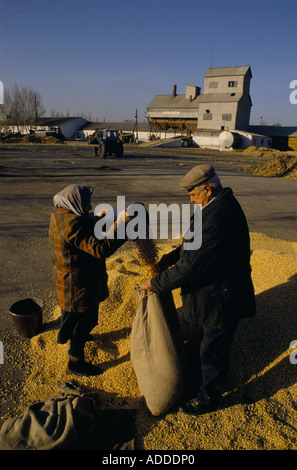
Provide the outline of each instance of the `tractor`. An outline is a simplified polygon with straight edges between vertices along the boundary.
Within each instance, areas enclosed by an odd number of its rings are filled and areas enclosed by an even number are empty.
[[[114,155],[117,157],[123,157],[123,142],[120,137],[120,134],[118,130],[110,129],[97,129],[89,138],[89,144],[94,146],[94,155],[97,156],[99,149],[99,154],[102,158],[106,158],[106,156],[110,155]]]

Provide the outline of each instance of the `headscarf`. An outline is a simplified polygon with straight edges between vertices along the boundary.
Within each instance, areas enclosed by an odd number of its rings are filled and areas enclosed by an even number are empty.
[[[89,202],[93,192],[94,187],[74,184],[71,184],[55,195],[53,199],[54,206],[57,207],[67,209],[80,216],[87,215],[89,214],[84,211],[86,207]]]

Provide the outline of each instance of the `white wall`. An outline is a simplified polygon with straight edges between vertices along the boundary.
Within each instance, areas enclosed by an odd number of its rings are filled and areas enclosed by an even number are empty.
[[[271,146],[272,140],[270,137],[241,131],[235,131],[240,135],[242,139],[242,143],[241,148],[247,148],[251,146],[262,147],[270,148]]]
[[[66,139],[72,139],[80,128],[88,122],[85,119],[81,118],[77,117],[79,118],[70,119],[70,120],[63,123],[60,123],[58,127],[60,127],[61,130]],[[30,126],[7,126],[7,130],[13,132],[19,132],[23,135],[29,134],[30,130]],[[38,131],[39,130],[49,130],[49,127],[53,127],[51,126],[37,126]]]
[[[72,120],[67,121],[64,123],[60,124],[60,126],[62,133],[65,137],[67,139],[73,139],[76,133],[81,127],[87,123],[86,119],[80,118],[79,117]]]
[[[236,120],[237,110],[237,102],[216,102],[206,103],[204,102],[199,105],[198,129],[211,129],[220,130],[222,125],[226,131],[227,130],[234,129]],[[232,117],[230,121],[222,120],[222,114],[231,114]],[[204,114],[212,114],[212,120],[203,120]],[[206,110],[209,110],[209,113],[206,113]]]
[[[231,76],[205,77],[204,88],[204,94],[213,93],[242,93],[244,86],[244,76],[235,76],[229,75]],[[229,87],[228,84],[230,81],[237,82],[237,86]],[[210,87],[210,84],[214,84],[214,83],[218,84],[216,88]]]

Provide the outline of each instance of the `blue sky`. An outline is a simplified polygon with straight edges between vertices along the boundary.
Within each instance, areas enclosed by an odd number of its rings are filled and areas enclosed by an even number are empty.
[[[297,125],[297,106],[290,103],[290,82],[297,79],[297,0],[182,0],[83,0],[0,0],[1,18],[0,78],[6,87],[14,83],[28,85],[41,95],[49,116],[52,109],[72,114],[91,113],[94,119],[114,121],[133,119],[137,108],[139,121],[145,121],[146,107],[156,94],[171,93],[173,84],[177,84],[177,93],[185,93],[185,84],[199,85],[203,91],[204,75],[209,67],[250,65],[252,70],[251,95],[253,104],[250,123],[258,125],[261,115],[267,124]]]

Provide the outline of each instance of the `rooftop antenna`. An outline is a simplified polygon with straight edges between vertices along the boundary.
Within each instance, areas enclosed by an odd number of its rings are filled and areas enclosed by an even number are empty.
[[[213,64],[214,47],[215,39],[215,31],[213,34],[212,46],[211,53],[211,59],[210,68],[212,68]]]

